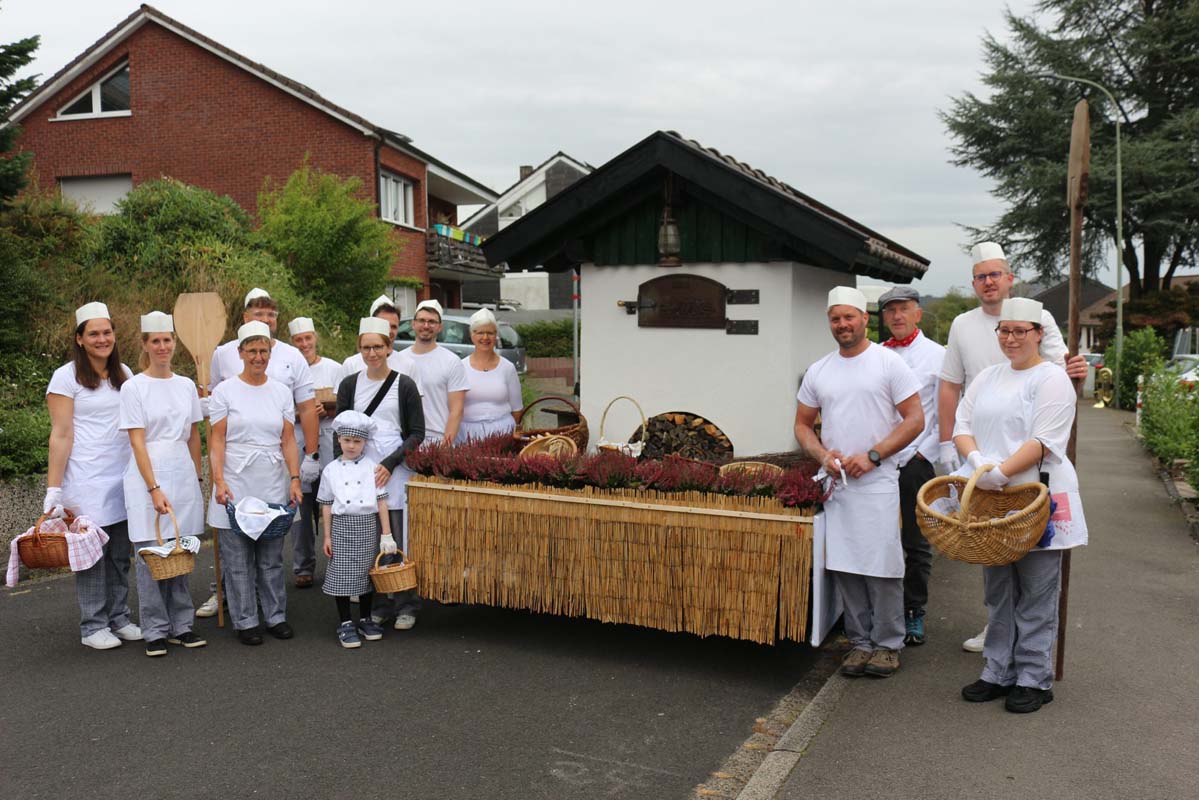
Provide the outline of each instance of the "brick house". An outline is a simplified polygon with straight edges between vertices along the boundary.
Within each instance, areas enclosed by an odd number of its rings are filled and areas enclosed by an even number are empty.
[[[396,299],[410,310],[417,297],[435,297],[450,306],[459,303],[463,279],[497,275],[469,245],[443,242],[446,226],[457,225],[459,206],[489,204],[498,198],[494,191],[414,146],[409,137],[381,127],[337,105],[307,87],[237,53],[144,4],[14,107],[9,119],[23,128],[18,148],[33,152],[37,181],[104,212],[136,184],[166,176],[229,196],[253,214],[264,179],[285,180],[307,154],[313,167],[342,176],[360,177],[381,218],[392,223],[404,244],[391,275],[421,280],[421,290],[396,288]]]

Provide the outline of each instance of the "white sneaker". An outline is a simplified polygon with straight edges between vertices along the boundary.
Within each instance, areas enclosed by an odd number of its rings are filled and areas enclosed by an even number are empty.
[[[966,640],[962,644],[962,649],[968,652],[979,653],[984,651],[985,642],[988,626],[984,626],[984,629],[975,636]]]
[[[416,623],[416,619],[415,615],[409,614],[399,614],[394,624],[394,630],[408,630],[414,627]]]
[[[216,616],[217,612],[217,598],[214,593],[202,604],[195,610],[195,617],[206,618]]]
[[[84,646],[99,650],[103,650],[115,648],[120,646],[122,642],[113,633],[106,629],[102,629],[86,637],[81,637],[81,642]]]
[[[127,624],[111,632],[118,638],[123,641],[141,641],[143,637],[140,627],[132,623]]]

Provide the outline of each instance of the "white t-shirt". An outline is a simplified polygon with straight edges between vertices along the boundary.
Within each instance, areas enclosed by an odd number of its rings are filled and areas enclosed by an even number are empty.
[[[835,351],[815,362],[805,374],[796,399],[805,406],[821,409],[821,441],[826,448],[838,450],[848,456],[867,452],[888,436],[903,419],[895,406],[920,391],[920,382],[899,356],[878,344],[872,342],[863,352],[849,359]],[[893,488],[897,475],[896,456],[884,458],[880,467],[872,470],[859,479],[850,478],[850,486],[858,488],[889,484]]]
[[[74,362],[68,362],[54,371],[46,393],[69,397],[73,402],[73,442],[63,479],[63,506],[77,514],[88,516],[99,526],[127,520],[123,487],[123,471],[132,453],[128,436],[120,431],[120,394],[108,380],[101,381],[97,389],[87,389],[78,382]],[[130,369],[122,364],[121,368],[127,376],[132,377]]]
[[[224,381],[216,387],[211,397],[209,409],[211,423],[215,425],[227,417],[226,445],[243,444],[259,447],[280,447],[284,420],[295,424],[295,407],[291,393],[285,385],[268,377],[265,383],[259,386],[253,386],[238,378]]]
[[[389,388],[387,393],[371,416],[379,424],[392,428],[397,431],[401,430],[399,402],[399,378],[397,377]],[[364,414],[386,379],[376,381],[369,378],[367,373],[363,370],[358,376],[355,388],[355,395],[352,408]]]
[[[316,363],[309,366],[313,379],[314,390],[320,388],[332,388],[335,393],[344,374],[343,365],[328,357],[319,357]],[[332,416],[327,416],[320,419],[319,436],[320,441],[318,450],[322,469],[333,459],[333,449]]]
[[[940,377],[945,381],[968,387],[983,370],[993,365],[1009,363],[1000,346],[996,332],[1000,317],[987,314],[980,306],[956,316],[952,322]],[[1040,347],[1041,357],[1064,368],[1067,349],[1059,329],[1050,312],[1042,309],[1043,338]]]
[[[365,365],[363,357],[360,353],[354,353],[345,359],[342,364],[343,370],[343,377],[347,377],[355,373],[360,372],[365,370]],[[408,374],[407,370],[399,352],[392,350],[387,357],[387,363],[390,368],[403,374]]]
[[[508,359],[500,357],[498,366],[490,370],[477,370],[470,365],[470,357],[466,356],[462,361],[469,388],[465,397],[463,421],[478,422],[497,420],[510,415],[523,407],[519,378],[514,365]]]
[[[201,407],[194,382],[185,376],[175,375],[165,379],[155,378],[141,372],[121,387],[120,430],[145,429],[146,442],[165,441],[189,442],[193,424],[202,421]]]
[[[313,399],[315,395],[312,373],[302,353],[292,345],[278,340],[272,340],[272,349],[266,372],[267,376],[288,388],[292,395],[294,406]],[[210,388],[214,390],[220,383],[242,374],[245,365],[241,359],[235,339],[221,345],[214,351],[212,359]],[[304,453],[305,441],[302,425],[295,425],[295,435],[300,454]]]
[[[902,358],[920,382],[920,397],[925,420],[924,432],[896,456],[898,464],[905,465],[917,452],[930,462],[938,461],[939,454],[939,426],[937,410],[938,400],[938,388],[945,348],[919,332],[909,346],[890,348]]]
[[[468,390],[469,386],[463,364],[459,357],[444,347],[438,346],[424,354],[414,354],[411,347],[399,353],[406,368],[402,370],[412,378],[420,391],[425,419],[426,442],[435,442],[444,436],[449,414],[448,393]]]

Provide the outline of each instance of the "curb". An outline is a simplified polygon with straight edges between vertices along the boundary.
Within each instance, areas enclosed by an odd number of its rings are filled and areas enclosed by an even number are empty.
[[[1181,496],[1177,489],[1174,479],[1168,470],[1159,469],[1158,474],[1168,495],[1178,506],[1188,526],[1190,536],[1194,541],[1199,542],[1199,514],[1188,507],[1188,501]]]
[[[738,795],[736,800],[773,800],[781,789],[802,757],[803,753],[839,703],[851,681],[835,671],[825,684],[777,743]]]

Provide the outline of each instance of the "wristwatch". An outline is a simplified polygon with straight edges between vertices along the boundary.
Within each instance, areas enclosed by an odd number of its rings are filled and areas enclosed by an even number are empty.
[[[881,457],[877,450],[870,449],[867,454],[869,460],[873,463],[875,467],[881,466]]]

